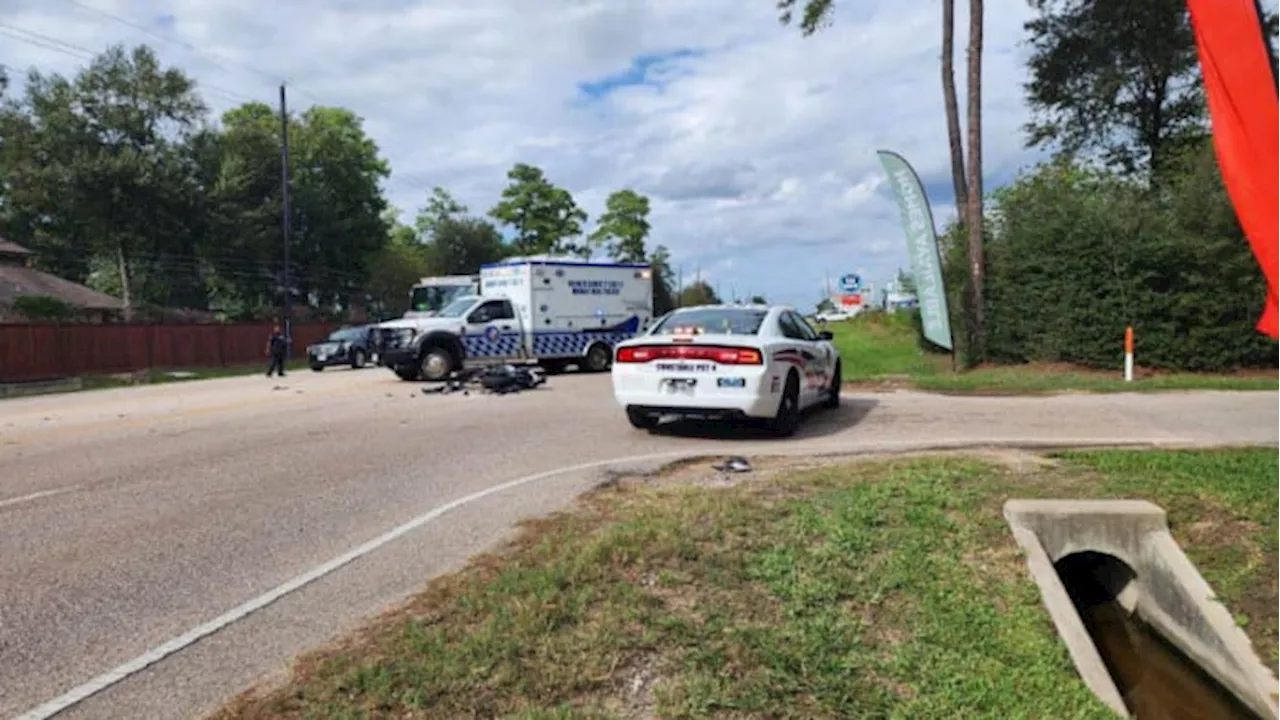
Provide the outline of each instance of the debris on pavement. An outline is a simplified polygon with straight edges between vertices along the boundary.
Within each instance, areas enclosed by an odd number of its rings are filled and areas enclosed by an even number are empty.
[[[431,387],[425,387],[420,391],[424,394],[445,394],[460,393],[469,395],[473,387],[494,394],[507,394],[535,388],[546,383],[546,377],[540,368],[508,364],[453,372],[448,379]]]
[[[736,473],[743,473],[750,472],[752,468],[749,461],[744,456],[731,456],[722,463],[718,465],[714,465],[713,469],[723,472]]]

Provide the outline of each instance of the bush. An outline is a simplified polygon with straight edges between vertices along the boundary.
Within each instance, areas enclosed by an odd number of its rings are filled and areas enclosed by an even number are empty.
[[[12,309],[30,321],[66,321],[75,318],[77,311],[75,307],[56,297],[41,295],[25,295],[14,298],[11,304]]]
[[[1106,173],[1061,162],[1048,163],[992,194],[986,244],[986,285],[987,360],[1009,363],[1036,361],[1115,367],[1122,362],[1124,328],[1134,326],[1136,360],[1142,366],[1193,371],[1225,371],[1249,367],[1276,367],[1277,345],[1254,330],[1265,294],[1265,281],[1238,226],[1208,144],[1189,157],[1173,179],[1156,189]],[[964,305],[968,252],[959,228],[951,227],[944,235],[944,271],[957,339],[968,350]]]

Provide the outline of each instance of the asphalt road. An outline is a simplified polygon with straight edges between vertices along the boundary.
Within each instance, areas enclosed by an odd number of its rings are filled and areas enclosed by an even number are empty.
[[[513,396],[425,396],[382,369],[292,374],[283,380],[257,376],[0,401],[0,717],[18,716],[52,700],[49,711],[94,690],[58,717],[188,718],[207,712],[263,675],[283,671],[295,653],[330,639],[500,540],[519,519],[555,510],[617,469],[651,467],[680,454],[841,452],[971,444],[1147,442],[1177,444],[1277,444],[1276,393],[1061,396],[1046,398],[969,398],[900,393],[848,397],[839,412],[815,414],[792,441],[691,433],[651,436],[631,429],[610,396],[607,376],[554,376],[544,389]],[[124,665],[118,683],[103,675]]]

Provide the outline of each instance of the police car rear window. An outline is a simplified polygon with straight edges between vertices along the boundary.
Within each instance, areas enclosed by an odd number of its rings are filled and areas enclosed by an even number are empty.
[[[749,309],[701,309],[698,310],[677,311],[671,314],[652,331],[653,335],[700,334],[716,334],[757,335],[766,315],[765,311]]]

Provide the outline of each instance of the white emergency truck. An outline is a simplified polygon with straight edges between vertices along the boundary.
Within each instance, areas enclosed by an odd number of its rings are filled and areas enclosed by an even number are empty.
[[[408,317],[381,323],[381,362],[403,379],[437,381],[466,366],[533,361],[556,371],[572,363],[584,371],[599,372],[610,368],[615,343],[635,336],[648,326],[653,315],[652,272],[648,264],[598,263],[563,257],[538,256],[514,258],[480,268],[480,294],[460,297],[430,317]]]

